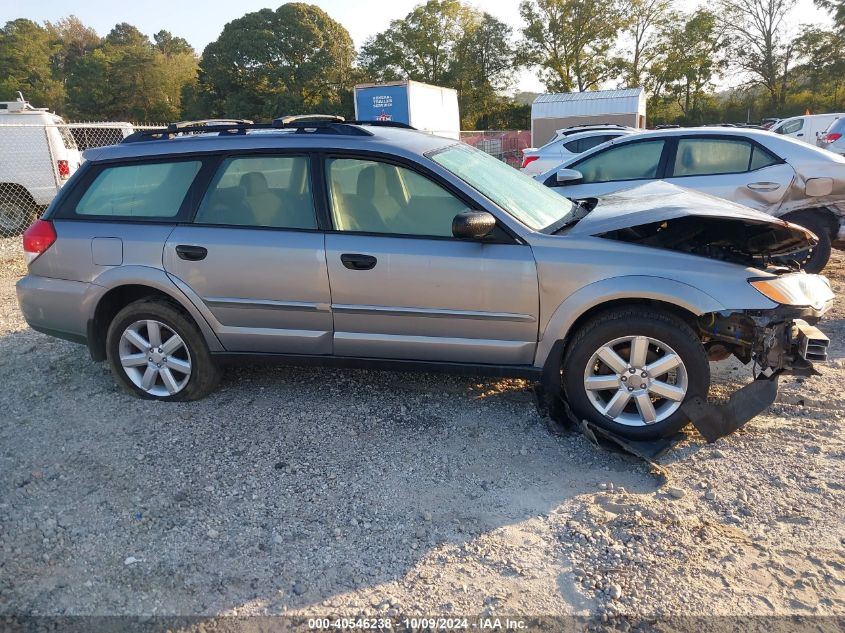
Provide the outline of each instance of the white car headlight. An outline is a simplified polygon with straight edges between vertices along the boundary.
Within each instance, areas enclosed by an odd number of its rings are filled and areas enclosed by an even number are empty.
[[[800,273],[796,273],[763,279],[749,279],[749,283],[766,297],[779,304],[797,306],[809,306],[815,309],[822,309],[833,299],[834,294],[826,277],[819,275]]]

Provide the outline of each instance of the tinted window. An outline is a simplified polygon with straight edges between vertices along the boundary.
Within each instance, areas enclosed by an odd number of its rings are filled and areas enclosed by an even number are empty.
[[[757,146],[754,146],[749,170],[752,171],[781,162],[779,158]]]
[[[589,183],[641,179],[651,179],[656,178],[664,140],[650,141],[631,143],[610,148],[593,155],[572,166],[583,174],[583,183]]]
[[[804,123],[804,119],[799,119],[787,122],[786,122],[772,130],[780,134],[791,134],[795,133],[799,131],[803,128]]]
[[[466,205],[447,191],[424,176],[405,168],[385,163],[355,159],[330,159],[327,163],[333,222],[337,230],[433,236],[452,236],[452,222],[455,216],[466,209]]]
[[[738,173],[754,170],[776,163],[778,159],[769,153],[742,139],[723,139],[692,138],[679,140],[674,164],[673,177],[697,176]]]
[[[76,214],[83,215],[148,218],[152,217],[171,218],[177,215],[187,192],[201,166],[201,161],[180,161],[106,167],[100,172],[76,205]]]
[[[232,158],[224,160],[211,183],[195,218],[195,223],[302,229],[317,228],[316,217],[310,183],[308,158],[299,156],[261,156]]]
[[[674,165],[673,176],[690,176],[735,173],[747,171],[751,160],[752,146],[747,140],[692,138],[679,140]]]

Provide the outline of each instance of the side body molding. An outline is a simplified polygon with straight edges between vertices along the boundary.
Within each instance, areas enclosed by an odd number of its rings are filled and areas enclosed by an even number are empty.
[[[197,324],[212,352],[225,351],[209,323],[207,309],[198,309],[198,305],[204,305],[195,297],[189,296],[190,291],[182,284],[177,284],[163,270],[148,266],[130,265],[110,268],[94,279],[89,288],[84,304],[89,319],[93,319],[97,304],[108,291],[121,286],[132,285],[149,286],[171,297],[188,312]]]
[[[633,275],[603,279],[583,287],[570,295],[561,303],[553,313],[542,333],[537,349],[534,364],[538,368],[544,365],[556,341],[561,340],[567,336],[573,324],[582,315],[592,308],[607,302],[623,299],[642,299],[655,300],[675,305],[697,315],[723,310],[726,308],[710,295],[692,286],[675,280],[653,276]]]

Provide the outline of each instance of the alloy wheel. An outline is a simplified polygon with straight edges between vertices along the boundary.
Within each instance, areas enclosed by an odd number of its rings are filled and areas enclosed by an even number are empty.
[[[192,367],[190,353],[183,339],[171,328],[160,321],[148,319],[134,322],[125,329],[121,336],[118,349],[120,363],[126,374],[135,386],[153,396],[164,397],[177,394],[186,386],[191,376]]]
[[[593,407],[603,415],[620,424],[628,426],[641,426],[655,424],[667,419],[680,408],[688,390],[688,378],[686,368],[679,354],[663,342],[648,336],[626,336],[609,341],[593,353],[586,367],[584,375],[584,388]]]

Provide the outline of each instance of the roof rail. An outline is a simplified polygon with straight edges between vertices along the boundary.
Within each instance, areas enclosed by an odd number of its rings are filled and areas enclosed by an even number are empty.
[[[182,135],[217,133],[222,136],[227,135],[244,135],[250,130],[267,129],[291,130],[296,134],[315,133],[354,136],[373,136],[372,132],[362,128],[367,126],[376,127],[391,127],[409,129],[416,129],[407,124],[389,121],[346,121],[343,117],[332,115],[292,115],[274,119],[271,123],[255,123],[249,120],[231,119],[213,119],[194,121],[184,121],[170,124],[166,127],[136,131],[122,140],[123,144],[155,140],[166,140]]]

